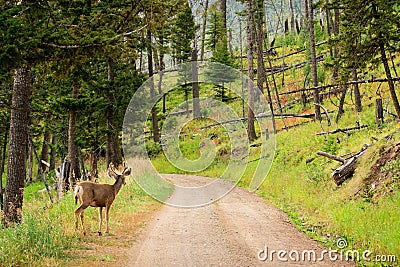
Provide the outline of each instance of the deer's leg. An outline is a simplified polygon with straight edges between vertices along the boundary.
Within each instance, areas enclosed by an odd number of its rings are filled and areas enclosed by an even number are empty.
[[[87,205],[82,204],[81,206],[76,209],[74,213],[75,217],[75,229],[78,230],[78,218],[80,214],[81,219],[81,223],[83,230],[83,234],[86,235],[86,232],[84,226],[84,210],[89,206]]]
[[[100,237],[102,234],[101,230],[102,226],[102,208],[104,207],[99,207],[99,228],[98,233]]]
[[[106,208],[106,215],[105,213],[106,219],[106,233],[110,232],[109,231],[109,227],[108,225],[109,219],[109,215],[110,205],[107,205]]]
[[[83,231],[83,235],[86,235],[86,231],[84,227],[84,210],[82,210],[82,212],[80,214],[82,227]]]
[[[77,213],[78,209],[74,211],[75,226],[75,229],[77,232],[78,228],[78,218],[79,214]]]

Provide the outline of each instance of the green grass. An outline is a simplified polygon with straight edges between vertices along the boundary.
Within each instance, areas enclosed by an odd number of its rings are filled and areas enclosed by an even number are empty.
[[[24,193],[24,201],[22,219],[20,224],[4,229],[0,228],[0,266],[67,266],[71,259],[75,259],[80,256],[76,254],[72,251],[77,250],[85,249],[85,241],[82,237],[80,232],[75,232],[73,212],[77,207],[71,192],[67,192],[63,199],[57,203],[51,204],[46,193],[44,197],[36,191],[45,187],[42,182],[36,182],[26,186]],[[126,185],[122,188],[115,201],[111,209],[110,223],[111,231],[112,228],[124,223],[125,217],[123,219],[121,214],[133,214],[147,211],[147,206],[154,202],[130,177]],[[85,225],[89,232],[93,229],[97,229],[98,210],[94,208],[89,208],[85,210]],[[114,261],[115,259],[113,255],[103,254],[103,261]],[[112,183],[113,179],[107,179],[100,181],[103,183]],[[118,211],[119,216],[115,216],[113,211]],[[54,200],[55,194],[52,190]],[[84,257],[83,253],[80,257]]]

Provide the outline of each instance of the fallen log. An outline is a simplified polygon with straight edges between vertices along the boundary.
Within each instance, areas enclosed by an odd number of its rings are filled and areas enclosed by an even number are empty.
[[[320,135],[335,134],[340,132],[345,133],[349,131],[363,129],[361,128],[366,128],[369,126],[367,125],[358,125],[354,127],[343,128],[339,128],[331,131],[325,132],[321,132],[316,134],[316,135]]]
[[[346,159],[342,158],[343,157],[333,155],[323,151],[319,151],[315,154],[322,156],[324,156],[330,159],[341,162],[342,164],[345,163]]]
[[[363,148],[358,152],[354,155],[352,157],[345,159],[341,157],[330,154],[326,152],[320,151],[317,152],[317,155],[324,156],[342,163],[342,165],[337,168],[333,171],[331,175],[335,182],[337,186],[339,186],[350,177],[352,176],[356,168],[358,158],[364,154],[366,150],[370,145],[368,144],[364,144]]]

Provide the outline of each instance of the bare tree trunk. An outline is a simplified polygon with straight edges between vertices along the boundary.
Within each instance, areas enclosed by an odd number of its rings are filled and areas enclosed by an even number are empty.
[[[338,8],[334,9],[334,16],[333,31],[335,36],[338,36],[339,32],[340,14],[340,12]],[[335,82],[338,78],[338,67],[336,63],[333,68],[332,81]],[[333,52],[333,57],[335,60],[338,56],[339,51],[338,50],[337,46],[335,44]]]
[[[228,33],[228,46],[230,55],[233,56],[233,46],[232,42],[233,44],[232,30],[233,29],[229,28]]]
[[[343,91],[341,96],[339,104],[338,111],[336,118],[336,123],[338,123],[339,119],[340,119],[344,112],[344,107],[345,99],[347,91],[347,89]]]
[[[327,0],[325,1],[326,5],[326,11],[325,9],[326,15],[326,22],[328,38],[330,38],[332,34],[332,24],[333,26],[331,11],[329,8],[329,0]],[[330,54],[332,58],[333,56],[333,51],[331,46],[329,48],[330,50]]]
[[[75,143],[75,139],[76,121],[77,111],[76,107],[71,107],[70,110],[69,118],[68,139],[68,158],[71,165],[71,170],[69,180],[69,182],[72,189],[74,187],[76,183],[76,179],[80,177],[79,163],[78,162],[77,151]],[[72,95],[72,99],[77,99],[78,95],[79,84],[75,82],[73,86]],[[74,174],[76,176],[73,176],[73,172]]]
[[[222,16],[222,25],[224,32],[225,36],[227,32],[227,12],[226,14],[227,6],[227,1],[225,0],[220,0],[220,9]]]
[[[254,29],[254,4],[253,0],[249,0],[247,3],[247,49],[248,71],[248,76],[250,81],[248,85],[248,130],[247,128],[248,133],[248,137],[250,142],[254,141],[256,138],[255,128],[254,125],[255,117],[253,112],[254,104],[254,90],[252,82],[254,80],[253,59],[254,39],[253,41]]]
[[[262,0],[258,0],[257,3],[257,8],[255,24],[256,36],[256,40],[257,62],[257,85],[261,92],[265,92],[264,91],[265,71],[263,55],[263,40],[264,35],[262,29],[263,11],[264,1]]]
[[[200,59],[202,63],[204,61],[205,45],[206,26],[207,24],[207,16],[208,10],[209,0],[206,0],[204,8],[203,18],[202,33],[201,46]]]
[[[164,56],[164,37],[165,36],[161,35],[159,40],[160,44],[160,48],[159,63],[159,78],[158,89],[158,93],[163,95],[162,100],[162,111],[165,115],[166,111],[166,94],[164,94],[163,93],[162,89],[163,71],[165,69]]]
[[[395,88],[390,70],[390,69],[386,55],[385,47],[383,42],[380,38],[378,42],[380,48],[381,60],[384,66],[385,71],[388,81],[389,89],[393,103],[397,116],[397,118],[400,118],[400,107],[398,99],[396,93]]]
[[[192,52],[192,87],[193,107],[193,113],[194,119],[198,118],[201,116],[200,109],[199,90],[198,79],[197,60],[197,56],[196,39],[195,42],[195,46]]]
[[[355,103],[356,109],[357,112],[361,112],[362,110],[361,93],[360,95],[359,85],[356,83],[355,83],[353,88],[354,92]],[[353,81],[357,81],[358,80],[357,73],[357,69],[355,68],[353,68],[352,73],[352,79]]]
[[[33,179],[33,154],[32,147],[30,146],[28,146],[28,155],[27,172],[27,179],[28,183],[32,183]],[[40,169],[39,169],[38,168],[38,172],[40,172]],[[39,167],[40,168],[40,165]]]
[[[28,134],[29,114],[29,100],[31,89],[31,69],[28,67],[22,67],[14,70],[14,80],[12,98],[12,106],[10,118],[10,139],[8,152],[9,152],[7,168],[5,195],[2,223],[4,227],[12,226],[12,224],[21,222],[23,200],[24,182],[26,175],[26,170],[25,166],[27,157],[26,150]]]
[[[155,97],[154,82],[152,78],[152,77],[154,73],[153,68],[152,47],[152,34],[150,30],[147,30],[147,39],[148,45],[147,43],[148,57],[148,64],[149,78],[151,79],[150,90],[150,97]],[[155,143],[159,143],[160,141],[159,128],[158,123],[157,110],[156,106],[154,106],[151,113],[152,117],[153,138],[153,139]]]
[[[50,131],[46,125],[45,124],[45,129],[43,135],[43,140],[41,152],[40,157],[41,166],[42,170],[46,170],[47,167],[46,164],[42,163],[42,161],[48,162],[48,156],[49,154],[48,145],[50,141],[51,135],[50,136]],[[51,116],[47,116],[47,121],[49,121],[51,120]],[[38,169],[38,176],[42,175],[41,174],[41,172],[39,168]]]
[[[321,31],[324,32],[325,30],[325,24],[324,17],[324,13],[322,9],[321,8],[319,13],[320,19],[320,23]]]
[[[325,2],[327,7],[325,11],[326,11],[326,20],[327,32],[328,36],[331,36],[332,34],[332,24],[333,26],[331,11],[329,8],[329,0],[326,0]]]
[[[242,22],[239,18],[239,40],[240,58],[240,68],[243,69],[243,49],[242,30]],[[244,80],[242,76],[241,83],[241,99],[242,113],[242,117],[245,117],[245,112],[244,87]]]
[[[312,78],[313,86],[316,87],[318,86],[317,68],[316,55],[315,45],[314,26],[314,20],[313,11],[312,0],[308,0],[308,16],[309,20],[310,42],[310,51],[311,55],[310,56],[311,66]],[[319,91],[320,90],[316,89],[314,90],[315,116],[316,120],[322,120],[319,103],[320,105],[320,102]]]
[[[290,16],[290,28],[292,33],[296,31],[295,24],[295,18],[294,13],[293,0],[289,0]]]
[[[106,159],[107,167],[111,162],[114,164],[115,164],[115,160],[114,149],[113,150],[114,144],[113,132],[114,130],[112,124],[112,120],[113,114],[112,116],[113,111],[112,108],[108,107],[106,110],[106,130],[107,128],[106,137]]]
[[[88,155],[89,161],[90,171],[90,175],[89,179],[92,181],[96,181],[97,178],[98,180],[98,173],[97,160],[97,156],[95,151],[89,151]]]
[[[6,156],[6,153],[8,141],[8,131],[5,131],[4,136],[2,147],[1,155],[0,170],[0,176],[1,178],[4,172]],[[3,196],[4,192],[3,183],[2,179],[0,179],[0,205],[1,209],[0,210],[3,210],[4,199]]]
[[[53,170],[55,169],[56,155],[56,147],[55,147],[57,142],[57,138],[55,134],[53,134],[51,139],[51,143],[50,160],[50,165],[49,170]]]
[[[122,157],[119,151],[119,145],[118,134],[114,124],[114,112],[112,103],[113,103],[112,93],[115,91],[113,89],[114,85],[114,78],[115,80],[113,69],[112,70],[113,64],[113,60],[109,56],[108,61],[108,78],[110,90],[109,94],[108,99],[109,104],[106,110],[106,125],[107,129],[106,138],[106,161],[108,166],[111,162],[117,166],[122,163]]]

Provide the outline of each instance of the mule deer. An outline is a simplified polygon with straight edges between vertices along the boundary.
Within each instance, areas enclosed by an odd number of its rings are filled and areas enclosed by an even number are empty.
[[[131,169],[124,166],[124,170],[120,173],[116,170],[111,162],[108,168],[108,175],[117,179],[113,185],[109,184],[100,184],[88,181],[84,181],[77,184],[74,191],[75,199],[75,205],[79,199],[80,205],[74,212],[75,222],[75,227],[78,231],[78,217],[80,214],[83,231],[83,235],[87,235],[84,226],[84,210],[90,206],[95,207],[99,207],[99,229],[98,234],[102,235],[101,229],[102,227],[102,210],[105,206],[106,212],[105,211],[106,223],[106,234],[109,230],[108,222],[109,220],[109,210],[116,196],[122,187],[125,183],[125,177],[129,175],[131,171]]]

